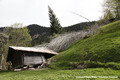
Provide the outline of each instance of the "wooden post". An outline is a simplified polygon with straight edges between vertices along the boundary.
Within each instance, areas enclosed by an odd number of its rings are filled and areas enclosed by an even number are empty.
[[[42,54],[41,57],[42,65],[44,62],[43,61]]]

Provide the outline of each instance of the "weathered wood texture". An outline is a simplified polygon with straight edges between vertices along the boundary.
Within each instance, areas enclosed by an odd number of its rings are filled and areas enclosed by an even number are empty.
[[[43,55],[37,54],[25,54],[24,57],[24,65],[28,65],[41,64],[45,62],[45,57]]]

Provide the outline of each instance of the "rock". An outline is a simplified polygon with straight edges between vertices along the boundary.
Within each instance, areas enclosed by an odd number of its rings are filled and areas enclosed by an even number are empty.
[[[28,68],[28,70],[35,70],[35,68]]]
[[[14,69],[15,72],[22,71],[22,69]]]

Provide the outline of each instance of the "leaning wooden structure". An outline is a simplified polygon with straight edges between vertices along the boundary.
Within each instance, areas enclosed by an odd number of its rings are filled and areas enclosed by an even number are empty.
[[[22,66],[30,66],[35,67],[33,66],[41,65],[46,62],[46,60],[57,54],[57,53],[47,48],[43,47],[22,47],[10,46],[9,49],[8,53],[7,62],[11,61],[9,62],[11,62],[14,69],[19,67]]]

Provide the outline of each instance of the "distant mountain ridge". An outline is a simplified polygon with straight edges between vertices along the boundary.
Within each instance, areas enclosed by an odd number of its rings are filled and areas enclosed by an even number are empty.
[[[29,33],[32,38],[32,41],[33,45],[41,44],[41,43],[45,42],[49,42],[50,41],[51,31],[50,27],[46,27],[35,24],[30,24],[32,25],[28,25],[27,28],[29,29]],[[73,32],[85,29],[89,27],[90,26],[95,24],[95,21],[91,22],[84,22],[73,25],[67,27],[63,27],[65,30],[65,32]],[[3,32],[6,27],[1,27],[0,30],[0,32]],[[10,30],[7,26],[8,32]]]
[[[36,24],[32,24],[27,26],[30,31],[30,35],[33,36],[37,34],[45,34],[50,35],[51,29],[50,31],[50,27],[44,27]],[[82,30],[86,28],[89,28],[87,27],[95,24],[95,21],[92,22],[84,22],[73,25],[67,27],[63,27],[67,33],[68,32],[77,31]]]
[[[33,36],[37,34],[42,34],[46,33],[50,35],[51,29],[50,31],[50,27],[46,27],[35,24],[32,24],[27,26],[30,32],[30,35]],[[89,26],[96,24],[95,23],[95,21],[91,21],[93,22],[84,22],[72,25],[67,27],[62,27],[64,28],[66,32],[77,31],[82,30],[88,27]],[[5,27],[0,27],[0,32],[4,32],[3,31]]]
[[[97,21],[94,21],[90,22],[84,22],[76,24],[66,27],[63,28],[68,32],[77,31],[85,29],[91,26],[92,24],[93,26],[96,22]]]
[[[45,33],[49,35],[50,35],[50,31],[51,32],[49,27],[45,27],[35,24],[31,24],[33,25],[29,25],[27,26],[30,32],[30,35],[33,36],[36,34],[45,34]]]

